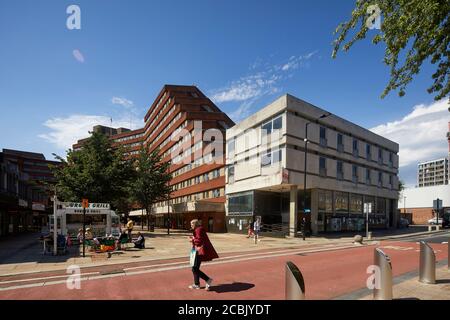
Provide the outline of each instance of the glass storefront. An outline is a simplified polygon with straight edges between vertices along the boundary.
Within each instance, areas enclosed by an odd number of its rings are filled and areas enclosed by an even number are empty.
[[[369,226],[371,229],[376,228],[386,228],[388,224],[386,202],[385,198],[378,198],[371,196],[365,196],[358,194],[325,190],[318,190],[318,231],[323,232],[365,231],[366,219],[366,215],[363,208],[369,208]]]

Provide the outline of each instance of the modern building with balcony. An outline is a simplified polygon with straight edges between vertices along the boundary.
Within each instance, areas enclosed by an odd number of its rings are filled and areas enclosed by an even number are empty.
[[[263,232],[279,235],[297,236],[304,217],[306,228],[314,234],[323,232],[364,231],[367,215],[370,229],[396,227],[398,218],[397,202],[398,198],[398,144],[302,100],[289,95],[284,95],[256,113],[227,130],[226,164],[227,168],[226,185],[226,216],[228,232],[244,232],[249,223],[255,219],[261,219]]]

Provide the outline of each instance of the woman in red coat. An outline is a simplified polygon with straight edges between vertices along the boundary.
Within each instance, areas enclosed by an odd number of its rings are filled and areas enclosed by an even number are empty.
[[[210,241],[204,228],[200,224],[199,220],[196,219],[191,221],[191,227],[193,230],[193,237],[190,237],[193,247],[197,252],[197,258],[192,269],[194,277],[194,284],[189,286],[189,288],[194,289],[200,289],[200,278],[206,282],[206,290],[208,291],[210,287],[213,280],[201,271],[200,268],[201,262],[210,261],[214,259],[219,257],[213,246]]]

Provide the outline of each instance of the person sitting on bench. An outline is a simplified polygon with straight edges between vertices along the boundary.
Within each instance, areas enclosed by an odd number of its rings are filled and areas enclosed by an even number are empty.
[[[133,242],[135,246],[135,248],[144,249],[145,247],[145,239],[143,235],[139,232],[137,233],[138,237],[137,240],[133,241]]]

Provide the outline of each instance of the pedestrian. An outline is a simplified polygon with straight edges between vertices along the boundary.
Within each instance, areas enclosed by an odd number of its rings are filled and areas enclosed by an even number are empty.
[[[134,247],[140,249],[144,249],[145,247],[145,239],[143,235],[139,232],[137,234],[138,237],[137,240],[133,241],[134,245]]]
[[[257,243],[259,235],[261,225],[260,224],[260,220],[258,219],[256,219],[254,223],[253,232],[254,230],[255,243]]]
[[[197,256],[193,265],[192,270],[194,278],[194,284],[189,286],[190,289],[200,289],[200,278],[206,282],[206,290],[209,291],[213,279],[208,276],[200,270],[200,266],[202,262],[210,261],[219,257],[213,246],[210,241],[208,236],[204,228],[200,224],[199,220],[193,219],[190,224],[193,231],[193,236],[189,238],[192,243],[192,247],[197,251]]]
[[[249,238],[253,236],[254,236],[254,231],[252,226],[253,224],[252,220],[248,225],[247,229],[248,229],[247,239],[248,238]]]
[[[126,226],[128,233],[129,242],[132,242],[132,233],[134,225],[134,223],[132,219],[128,218],[128,222],[127,222]]]

